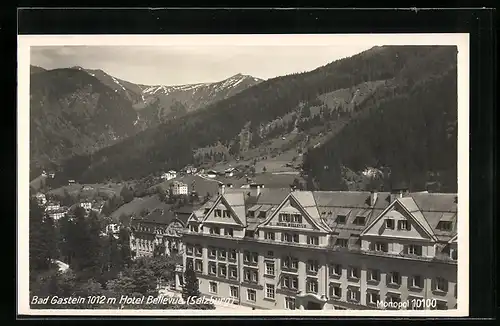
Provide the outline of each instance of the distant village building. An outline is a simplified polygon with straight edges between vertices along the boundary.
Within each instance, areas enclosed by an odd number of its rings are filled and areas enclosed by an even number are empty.
[[[49,178],[54,179],[55,177],[55,173],[49,173]]]
[[[46,207],[45,210],[47,213],[59,210],[61,207],[59,203],[51,202],[49,202]]]
[[[93,187],[88,185],[84,185],[83,187],[82,185],[82,190],[85,191],[93,190],[94,189]]]
[[[92,203],[90,202],[81,202],[80,205],[80,207],[84,208],[87,212],[91,210],[92,208]]]
[[[206,176],[210,178],[214,178],[218,175],[217,171],[211,170],[210,170],[206,172]]]
[[[56,221],[63,217],[68,213],[68,209],[65,207],[59,207],[59,208],[52,210],[48,211],[47,214],[49,217]]]
[[[47,176],[47,174],[45,170],[43,170],[41,174],[43,176]]]
[[[109,224],[105,227],[105,231],[106,235],[110,235],[111,233],[117,239],[120,231],[120,226],[117,224],[112,223],[114,224]]]
[[[177,172],[173,170],[169,170],[171,171],[166,172],[161,175],[161,179],[169,181],[167,180],[170,180],[175,179],[177,176]]]
[[[192,166],[187,166],[186,169],[186,173],[189,174],[195,174],[197,172],[197,168],[196,168]]]
[[[72,185],[76,183],[75,180],[71,179],[69,180],[68,181],[68,185]]]
[[[175,196],[178,195],[187,195],[188,193],[188,185],[182,182],[176,181],[177,182],[173,182],[170,187],[170,193]]]
[[[131,226],[130,247],[132,251],[136,253],[135,257],[152,256],[155,248],[163,244],[166,252],[162,253],[168,255],[175,254],[181,254],[184,249],[181,238],[183,230],[185,230],[188,218],[191,216],[193,210],[197,208],[192,206],[184,206],[173,212],[157,209],[146,216],[142,218],[134,218],[131,222]]]
[[[41,193],[37,193],[35,196],[36,199],[40,206],[41,205],[45,205],[47,202],[47,200],[45,194]]]
[[[235,168],[229,168],[225,170],[225,176],[228,177],[233,177],[235,172],[237,172]]]

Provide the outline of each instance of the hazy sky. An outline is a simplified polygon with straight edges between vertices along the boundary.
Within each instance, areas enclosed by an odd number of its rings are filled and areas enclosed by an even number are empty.
[[[31,64],[49,69],[79,66],[89,69],[101,69],[118,78],[135,83],[149,85],[174,85],[220,81],[238,73],[246,74],[265,79],[297,72],[309,71],[338,59],[351,56],[372,47],[368,45],[350,45],[346,46],[316,45],[309,46],[289,45],[270,46],[240,45],[163,46],[31,46]]]

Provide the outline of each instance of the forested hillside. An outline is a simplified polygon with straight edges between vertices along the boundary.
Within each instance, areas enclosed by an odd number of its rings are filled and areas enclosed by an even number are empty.
[[[249,148],[255,148],[281,133],[306,131],[318,124],[336,120],[345,108],[340,105],[334,109],[319,108],[321,115],[304,124],[307,119],[297,119],[308,114],[297,110],[305,107],[310,111],[318,100],[326,101],[323,95],[342,89],[351,89],[368,82],[378,85],[375,91],[358,104],[353,100],[338,130],[343,134],[353,129],[351,125],[367,119],[379,109],[386,113],[380,115],[384,121],[391,115],[390,102],[393,106],[406,105],[403,100],[395,101],[398,97],[411,99],[420,87],[424,93],[430,91],[427,86],[419,86],[424,80],[427,85],[439,84],[444,72],[456,66],[456,47],[430,46],[388,46],[374,48],[355,56],[337,61],[307,73],[289,75],[268,80],[196,112],[140,133],[113,146],[103,149],[92,156],[78,157],[65,164],[64,171],[69,176],[91,182],[99,181],[109,178],[137,178],[165,168],[178,169],[195,161],[193,153],[198,149],[220,144],[230,149],[234,156],[247,149],[245,141],[249,142]],[[271,121],[285,121],[288,116],[293,119],[275,133],[265,130]],[[353,170],[365,164],[390,164],[394,161],[387,161],[363,163],[361,158],[345,164],[353,164]],[[392,151],[393,147],[381,143],[384,152]],[[313,175],[318,169],[309,164],[308,168]],[[431,101],[427,101],[431,108],[442,111]],[[443,85],[454,91],[453,84]],[[373,137],[361,129],[360,134]],[[409,123],[415,118],[405,117]],[[247,133],[249,137],[242,137],[242,132]],[[353,148],[347,140],[345,146]],[[381,105],[387,101],[387,109]],[[346,131],[341,131],[347,122]],[[418,136],[417,132],[408,136]],[[328,147],[318,147],[318,151]],[[403,111],[397,113],[405,115]]]
[[[34,176],[38,175],[42,168],[47,168],[52,163],[56,164],[58,160],[67,158],[75,155],[89,153],[111,144],[136,132],[134,125],[137,115],[128,101],[95,78],[82,71],[75,69],[57,69],[48,71],[40,71],[31,75],[30,90],[30,174]]]

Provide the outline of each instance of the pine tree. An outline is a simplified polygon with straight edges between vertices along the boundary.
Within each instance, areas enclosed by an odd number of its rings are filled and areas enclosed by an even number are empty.
[[[46,270],[50,268],[52,259],[56,258],[56,249],[54,241],[55,237],[55,232],[53,222],[51,219],[47,221],[41,208],[38,204],[35,199],[31,199],[30,202],[29,231],[29,252],[30,270],[35,271]]]
[[[195,271],[191,268],[193,267],[188,267],[185,272],[184,275],[184,282],[182,292],[182,296],[184,300],[188,300],[189,297],[200,297],[199,284]]]

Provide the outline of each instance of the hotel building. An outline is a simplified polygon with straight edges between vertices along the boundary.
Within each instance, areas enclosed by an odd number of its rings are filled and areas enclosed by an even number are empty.
[[[456,194],[409,193],[404,190],[392,192],[295,191],[288,189],[268,189],[259,184],[245,189],[220,189],[219,194],[189,217],[183,239],[185,250],[183,254],[184,268],[193,268],[198,276],[201,294],[224,298],[234,298],[237,304],[262,309],[387,309],[396,307],[399,302],[410,302],[408,309],[456,309],[457,299],[457,199]]]

